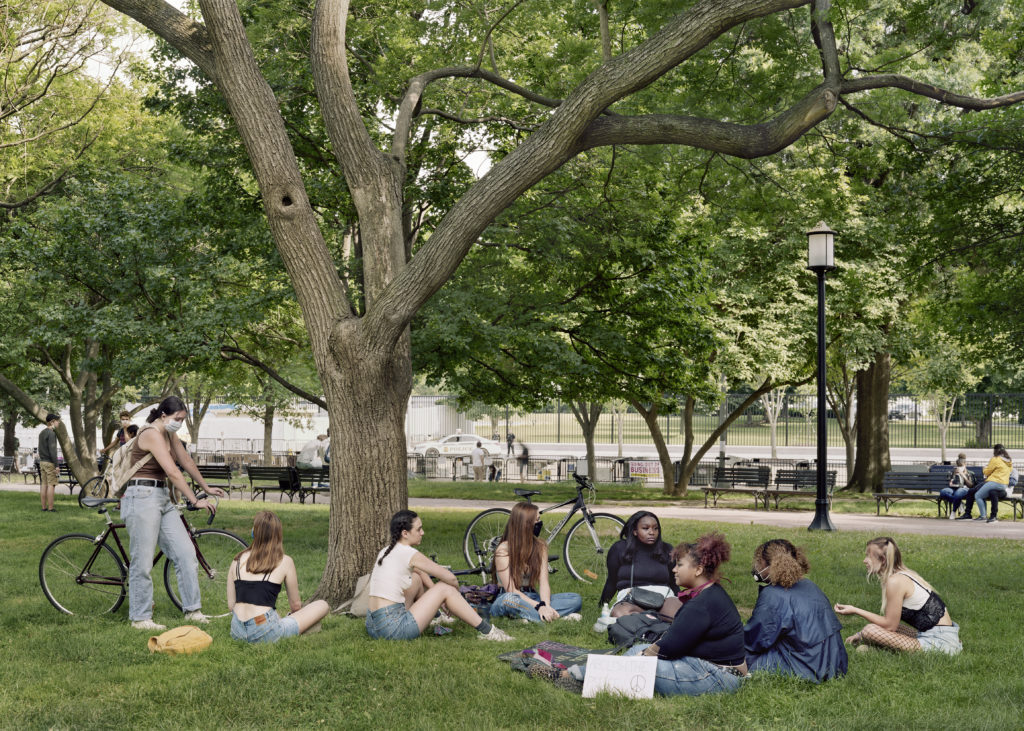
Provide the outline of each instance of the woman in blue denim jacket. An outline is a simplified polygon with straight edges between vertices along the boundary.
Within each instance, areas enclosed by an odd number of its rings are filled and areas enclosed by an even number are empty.
[[[805,577],[811,568],[803,550],[784,539],[773,539],[762,544],[754,551],[753,578],[762,585],[751,617],[744,628],[746,659],[750,672],[762,671],[793,675],[817,682],[847,674],[848,659],[841,635],[841,626],[828,599],[818,586]]]

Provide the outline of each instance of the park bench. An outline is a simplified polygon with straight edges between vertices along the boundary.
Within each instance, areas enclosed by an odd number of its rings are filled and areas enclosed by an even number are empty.
[[[705,507],[708,507],[708,498],[711,497],[713,507],[717,507],[717,501],[721,495],[733,493],[751,494],[754,498],[755,508],[763,502],[767,510],[767,493],[771,472],[771,468],[767,465],[745,467],[716,467],[714,471],[713,480],[710,485],[702,488],[705,498]]]
[[[1016,521],[1019,513],[1020,517],[1024,518],[1024,498],[1021,494],[1021,488],[1019,484],[1012,489],[1013,495],[1008,487],[1007,497],[999,500],[1000,505],[1010,505],[1013,520]],[[983,474],[983,467],[979,465],[968,466],[968,471],[972,473],[976,486],[982,485],[985,481]],[[930,472],[937,472],[942,473],[948,482],[949,475],[953,468],[953,465],[935,465],[930,468]]]
[[[67,463],[63,462],[58,465],[58,485],[67,485],[69,488],[69,494],[73,494],[74,488],[78,486],[78,482],[71,471]]]
[[[0,456],[0,478],[5,475],[9,476],[13,475],[15,462],[15,457],[11,456]]]
[[[941,489],[947,487],[949,478],[948,471],[935,471],[931,472],[886,472],[883,481],[883,492],[873,493],[876,503],[876,515],[880,515],[880,510],[884,506],[887,512],[895,502],[903,500],[924,500],[934,502],[937,508],[937,517],[942,517],[944,506],[948,511],[948,504],[938,495]]]
[[[817,486],[817,471],[813,469],[780,469],[776,471],[774,486],[766,491],[764,498],[766,509],[769,498],[773,499],[775,508],[778,509],[780,501],[786,498],[796,496],[816,496]],[[836,470],[827,470],[826,475],[827,495],[830,505],[836,482]]]
[[[233,475],[230,465],[222,464],[205,464],[201,465],[197,465],[197,469],[209,486],[221,488],[225,490],[230,498],[230,493],[233,488],[240,487],[232,483]],[[193,490],[197,490],[195,480],[192,480]]]
[[[308,496],[312,498],[311,502],[315,503],[315,498],[317,494],[324,494],[329,493],[330,488],[329,481],[329,466],[326,465],[319,468],[297,468],[297,472],[299,483],[298,496],[302,504]]]
[[[299,490],[298,486],[294,484],[291,478],[288,467],[271,467],[250,465],[246,468],[251,491],[251,500],[255,500],[257,494],[261,494],[265,502],[267,491],[275,491],[288,496],[291,501]]]
[[[40,481],[40,467],[38,461],[33,461],[31,464],[20,467],[18,471],[22,478],[27,483],[27,479],[31,478],[34,484]]]

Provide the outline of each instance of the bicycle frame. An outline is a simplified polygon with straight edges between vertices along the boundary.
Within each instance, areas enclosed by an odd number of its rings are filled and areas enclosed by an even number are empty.
[[[112,535],[121,561],[127,570],[130,566],[130,558],[124,546],[120,540],[118,529],[127,529],[124,522],[115,523],[111,517],[107,508],[103,507],[100,511],[104,516],[106,523],[106,529],[94,539],[95,549],[75,580],[79,584],[124,585],[120,578],[104,577],[98,580],[88,573],[90,568],[99,554],[102,545],[106,543]],[[196,554],[199,565],[209,578],[213,578],[214,572],[210,565],[201,552],[195,538],[195,531],[182,512],[178,514],[185,527]],[[154,567],[164,555],[162,549],[158,549],[153,561]]]
[[[559,522],[548,533],[546,541],[550,547],[554,539],[577,512],[582,511],[586,514],[587,510],[581,489],[577,489],[577,496],[559,504],[540,510],[538,514],[542,514],[552,511],[571,505],[573,506]],[[527,502],[531,502],[528,498]]]

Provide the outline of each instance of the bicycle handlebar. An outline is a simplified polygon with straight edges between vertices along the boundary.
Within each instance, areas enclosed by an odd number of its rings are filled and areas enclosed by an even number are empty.
[[[201,492],[195,494],[196,502],[203,499],[213,502],[213,510],[210,511],[210,515],[207,521],[207,526],[212,525],[219,502],[219,498],[207,494],[201,491]],[[199,510],[194,503],[187,503],[186,501],[185,510],[192,511]]]

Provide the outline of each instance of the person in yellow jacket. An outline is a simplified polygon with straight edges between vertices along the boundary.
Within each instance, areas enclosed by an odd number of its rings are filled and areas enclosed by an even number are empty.
[[[994,447],[994,453],[988,464],[983,470],[983,474],[986,480],[975,496],[979,517],[975,520],[986,520],[992,522],[997,520],[998,500],[1007,496],[1007,488],[1012,467],[1012,460],[1003,445],[997,443]],[[991,499],[992,507],[991,516],[986,518],[985,499]]]

